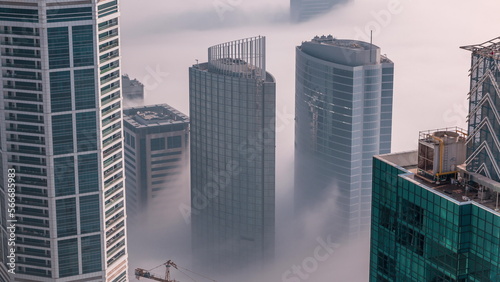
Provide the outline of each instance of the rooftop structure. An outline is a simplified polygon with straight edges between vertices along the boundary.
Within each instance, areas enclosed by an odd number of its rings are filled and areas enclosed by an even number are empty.
[[[467,171],[480,174],[495,181],[500,182],[500,82],[500,37],[481,44],[461,47],[472,52],[471,60],[470,79],[471,79],[469,97],[468,133],[467,146],[467,157],[466,161]]]
[[[190,119],[184,114],[172,107],[167,104],[161,104],[159,105],[148,106],[129,108],[124,110],[125,115],[124,120],[134,127],[138,128],[170,124],[182,124],[188,121]]]

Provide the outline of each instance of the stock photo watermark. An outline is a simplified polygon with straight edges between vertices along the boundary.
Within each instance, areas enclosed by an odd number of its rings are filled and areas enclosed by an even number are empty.
[[[325,239],[319,237],[315,240],[318,244],[314,249],[309,257],[304,258],[300,264],[293,265],[281,275],[281,282],[299,282],[308,280],[314,272],[316,272],[319,268],[321,263],[325,262],[332,257],[336,249],[338,249],[340,245],[332,242],[331,239],[331,234]]]
[[[16,179],[15,181],[16,173],[16,169],[10,168],[7,175],[8,177],[8,187],[7,191],[8,207],[7,214],[9,219],[7,221],[8,226],[7,227],[8,241],[7,245],[9,246],[8,251],[7,260],[8,272],[15,275],[16,261],[16,221],[16,209],[15,211],[16,203]]]
[[[242,4],[245,0],[213,0],[212,4],[221,22],[225,20],[225,14],[228,12],[234,12],[238,6]]]

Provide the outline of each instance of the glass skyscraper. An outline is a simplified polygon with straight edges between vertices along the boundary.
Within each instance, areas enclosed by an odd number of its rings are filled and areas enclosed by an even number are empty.
[[[208,62],[194,65],[189,69],[190,83],[190,110],[191,132],[190,138],[191,174],[192,244],[195,260],[204,266],[218,272],[222,270],[234,270],[255,263],[261,263],[265,259],[273,256],[274,251],[275,197],[275,78],[265,70],[265,37],[256,37],[226,43],[211,47],[208,51]]]
[[[466,281],[479,281],[500,282],[500,214],[498,208],[498,191],[484,199],[481,191],[473,187],[473,182],[458,185],[447,182],[439,186],[417,176],[417,151],[376,156],[374,159],[373,174],[373,210],[371,236],[370,282],[403,281],[457,282]],[[495,185],[500,186],[497,181]]]
[[[296,48],[296,102],[295,155],[295,208],[297,213],[313,211],[321,206],[328,205],[329,221],[325,227],[325,232],[331,235],[339,236],[348,235],[352,238],[357,238],[361,231],[368,231],[370,223],[371,185],[371,168],[373,155],[389,152],[391,147],[392,109],[394,65],[387,57],[381,55],[379,47],[360,41],[335,39],[330,35],[315,38]]]
[[[119,9],[117,0],[94,1],[65,0],[51,1],[0,1],[0,25],[1,71],[2,79],[0,101],[1,155],[0,228],[0,276],[2,281],[127,281],[127,258],[125,224],[125,202],[122,140],[119,28]],[[6,258],[12,247],[6,239],[13,235],[6,228],[10,214],[6,214],[8,196],[6,189],[10,176],[8,169],[15,171],[13,178],[17,186],[15,198],[16,208],[15,275],[6,278]]]
[[[468,132],[458,129],[452,130],[448,129],[436,131],[430,138],[420,135],[418,151],[375,156],[373,170],[373,196],[370,273],[370,281],[481,281],[500,282],[500,188],[498,164],[500,148],[498,140],[499,134],[498,101],[500,71],[499,67],[500,37],[481,44],[461,47],[472,52],[470,103],[468,119]],[[455,158],[453,146],[458,147],[463,157]],[[454,138],[458,142],[445,142]]]

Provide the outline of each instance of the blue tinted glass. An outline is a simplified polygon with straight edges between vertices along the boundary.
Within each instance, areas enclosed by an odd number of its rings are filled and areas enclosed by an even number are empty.
[[[75,193],[75,180],[74,157],[69,157],[54,158],[54,167],[55,189],[55,193],[57,197],[61,196],[74,195]]]
[[[77,113],[76,116],[77,143],[78,152],[97,150],[97,137],[96,112],[86,112],[84,113]]]
[[[52,126],[53,126],[52,130],[53,146],[54,154],[58,154],[73,153],[73,129],[72,114],[65,114],[67,115],[52,116]]]
[[[79,193],[95,192],[99,190],[98,181],[99,180],[98,175],[98,171],[96,168],[98,167],[97,154],[90,154],[88,155],[82,155],[78,156],[78,162],[79,184]]]
[[[55,28],[48,28],[47,34],[48,34],[49,61],[50,69],[65,68],[70,67],[70,58],[69,35],[67,27],[57,27]]]
[[[82,234],[96,232],[100,230],[100,212],[99,195],[92,195],[90,196],[80,197],[80,216],[81,232]]]
[[[59,277],[65,277],[79,274],[78,259],[78,242],[76,238],[72,239],[58,241],[58,250],[59,272]]]
[[[96,107],[95,78],[94,69],[86,69],[84,70],[75,70],[74,74],[75,78],[75,105],[77,110],[86,109],[92,109]]]
[[[73,58],[75,67],[84,66],[90,66],[94,64],[94,48],[93,29],[92,25],[87,25],[83,26],[73,26]]]
[[[77,233],[77,229],[76,206],[76,202],[75,198],[69,198],[56,201],[57,226],[57,236],[62,237],[76,235]]]
[[[71,80],[69,71],[63,71],[59,72],[54,72],[50,73],[50,82],[51,100],[51,104],[52,112],[70,111],[72,110],[71,87]]]
[[[93,235],[95,236],[82,237],[81,241],[82,249],[82,269],[84,274],[94,272],[101,271],[102,265],[101,267],[102,262],[101,253],[101,240],[100,235]]]

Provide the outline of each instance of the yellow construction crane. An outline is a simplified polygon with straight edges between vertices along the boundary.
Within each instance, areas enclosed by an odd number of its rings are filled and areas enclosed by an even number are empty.
[[[213,280],[209,278],[185,268],[179,267],[172,260],[168,260],[168,261],[150,270],[146,270],[141,268],[136,268],[135,271],[135,275],[138,280],[140,280],[140,278],[146,278],[152,280],[163,282],[180,282],[176,280],[171,280],[170,275],[170,268],[172,267],[178,270],[185,275],[189,277],[187,274],[182,272],[179,268],[190,272],[204,278],[214,282],[218,282],[215,280]],[[161,266],[165,266],[166,267],[165,274],[165,278],[162,278],[151,274],[151,271]]]

